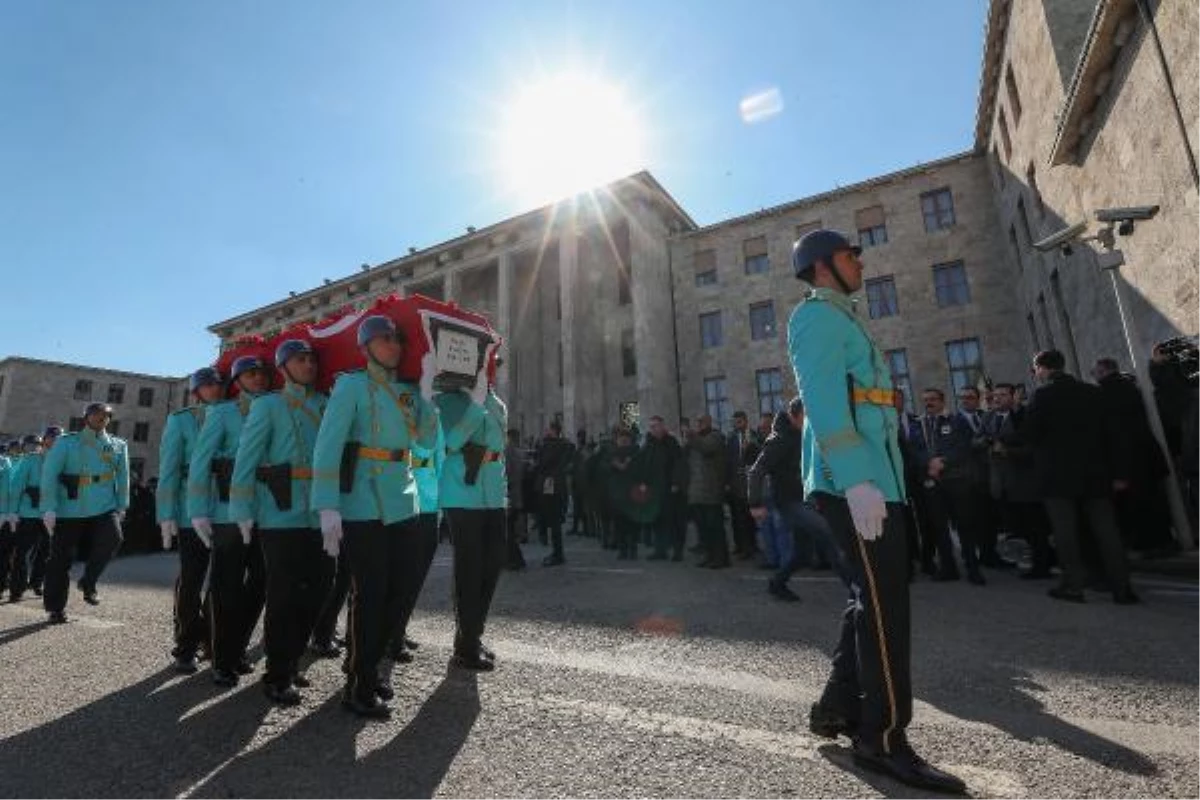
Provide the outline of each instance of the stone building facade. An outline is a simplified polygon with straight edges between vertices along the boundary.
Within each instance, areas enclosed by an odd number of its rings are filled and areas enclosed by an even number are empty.
[[[128,442],[131,474],[146,479],[158,475],[158,447],[168,414],[186,404],[186,384],[175,378],[127,372],[10,356],[0,361],[0,438],[6,441],[31,433],[41,433],[48,425],[59,425],[65,429],[78,430],[83,427],[83,412],[89,401],[109,402],[115,411],[109,431]]]
[[[1185,0],[992,0],[987,23],[975,150],[989,155],[1000,228],[1029,349],[1056,348],[1067,354],[1069,370],[1085,373],[1098,356],[1111,356],[1131,367],[1110,279],[1097,268],[1095,242],[1075,246],[1069,256],[1057,250],[1041,254],[1030,245],[1076,222],[1089,221],[1096,232],[1095,212],[1102,208],[1159,205],[1158,215],[1116,240],[1127,261],[1121,272],[1140,339],[1133,347],[1144,358],[1154,343],[1172,336],[1197,334],[1198,273],[1197,128],[1197,3]]]

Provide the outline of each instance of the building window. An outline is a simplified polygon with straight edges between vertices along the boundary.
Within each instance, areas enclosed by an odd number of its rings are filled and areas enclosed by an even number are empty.
[[[711,249],[695,253],[695,285],[699,287],[718,284],[718,275],[716,265],[716,251]]]
[[[1071,319],[1064,300],[1058,269],[1054,269],[1050,276],[1050,284],[1063,333],[1066,339],[1067,356],[1070,360],[1070,364],[1076,373],[1079,374],[1079,364]]]
[[[765,237],[756,237],[743,242],[744,265],[746,274],[759,274],[768,272],[770,268],[767,242]]]
[[[623,376],[628,377],[636,375],[637,369],[636,354],[634,342],[634,331],[629,329],[622,331],[621,338],[621,349]]]
[[[721,311],[702,313],[699,318],[700,322],[701,343],[702,349],[706,349],[718,347],[723,343],[723,336],[721,316]]]
[[[110,420],[109,424],[108,424],[106,429],[108,433],[112,436],[119,436],[120,422],[116,420]]]
[[[865,285],[868,301],[870,319],[876,319],[898,315],[898,305],[895,284],[892,275],[868,280]]]
[[[729,404],[726,388],[726,381],[724,376],[717,376],[704,379],[704,389],[706,412],[713,418],[715,430],[724,430],[730,417]]]
[[[1015,257],[1018,268],[1019,274],[1023,274],[1024,268],[1022,248],[1014,225],[1010,225],[1009,232],[1009,241]]]
[[[1037,328],[1034,316],[1031,312],[1026,317],[1027,326],[1029,330],[1030,340],[1035,351],[1040,351],[1041,349],[1040,339]]]
[[[998,126],[1000,130],[1001,138],[1001,142],[1004,152],[1004,161],[1007,163],[1011,161],[1012,145],[1007,125],[1004,109],[1000,107],[998,115]]]
[[[1022,114],[1022,107],[1016,82],[1011,63],[1006,66],[1005,83],[1009,102],[1009,106],[1012,112],[1014,125],[1018,125]]]
[[[125,388],[124,384],[114,383],[108,386],[107,402],[111,404],[119,404],[123,403],[124,394]]]
[[[758,398],[759,414],[773,414],[784,408],[786,404],[784,398],[782,373],[781,368],[771,368],[756,370],[756,386]]]
[[[139,482],[144,479],[145,460],[139,457],[130,458],[130,471],[132,479]]]
[[[933,266],[935,290],[938,306],[942,308],[946,307],[969,304],[971,300],[969,287],[963,263],[959,261]]]
[[[618,284],[618,305],[622,306],[631,304],[632,300],[632,293],[630,269],[622,264],[618,264],[617,272]]]
[[[764,340],[774,338],[776,334],[776,322],[773,301],[765,301],[749,305],[749,318],[752,340]]]
[[[1017,207],[1016,212],[1017,220],[1021,227],[1021,231],[1024,237],[1024,240],[1027,245],[1032,245],[1033,241],[1032,231],[1026,207],[1023,198],[1019,198],[1017,202]]]
[[[135,422],[133,437],[132,436],[134,442],[148,442],[149,438],[149,422]]]
[[[945,344],[950,377],[951,392],[955,397],[961,389],[968,386],[976,387],[984,373],[980,344],[976,337],[949,341]]]
[[[816,220],[810,222],[804,223],[796,226],[795,231],[795,237],[796,241],[802,238],[809,233],[813,232],[822,228],[822,220]]]
[[[154,398],[154,388],[139,388],[138,401],[138,405],[141,407],[152,407]]]
[[[1028,166],[1026,173],[1027,183],[1030,189],[1039,218],[1044,218],[1045,214],[1044,202],[1037,181],[1036,169],[1032,160]]]
[[[881,204],[856,211],[856,226],[860,245],[864,248],[886,244],[888,239],[885,214]]]
[[[78,432],[84,429],[84,419],[81,417],[73,417],[75,416],[69,418],[68,429],[71,432]]]
[[[926,233],[930,233],[953,227],[956,222],[952,193],[948,187],[921,194],[921,204]]]
[[[82,379],[75,382],[74,395],[74,399],[79,400],[90,400],[92,396],[92,381]]]
[[[885,356],[891,374],[893,385],[904,393],[905,407],[907,411],[912,412],[914,408],[913,404],[914,400],[906,348],[885,351]]]
[[[1038,314],[1041,320],[1042,328],[1045,333],[1048,349],[1056,349],[1055,340],[1044,295],[1040,292],[1037,299]]]

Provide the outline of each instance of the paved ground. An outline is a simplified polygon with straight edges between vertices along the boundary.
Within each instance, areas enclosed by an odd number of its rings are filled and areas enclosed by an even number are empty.
[[[124,558],[110,568],[96,609],[71,596],[72,625],[47,628],[34,601],[0,608],[0,796],[378,797],[429,796],[895,796],[914,796],[900,785],[854,770],[845,748],[807,734],[806,710],[819,691],[843,594],[827,575],[802,572],[796,584],[805,601],[789,606],[767,599],[762,573],[746,567],[715,573],[686,565],[643,561],[629,565],[573,539],[570,568],[503,576],[488,636],[502,668],[479,678],[447,669],[451,631],[448,551],[440,551],[412,631],[424,647],[398,678],[393,720],[367,724],[344,713],[337,701],[340,673],[336,662],[318,662],[308,672],[315,683],[298,709],[271,709],[252,680],[234,692],[218,693],[205,672],[183,679],[168,670],[172,556]],[[910,738],[928,759],[964,776],[977,796],[1197,796],[1197,597],[1195,584],[1142,576],[1143,607],[1116,607],[1099,594],[1083,606],[1058,604],[1044,597],[1044,587],[993,573],[989,587],[919,583],[913,587],[916,715]]]

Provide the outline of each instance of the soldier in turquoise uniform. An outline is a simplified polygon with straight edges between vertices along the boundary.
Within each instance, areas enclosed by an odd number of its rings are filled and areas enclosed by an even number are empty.
[[[16,503],[10,503],[10,485],[12,476],[21,458],[22,450],[19,439],[15,447],[10,443],[4,444],[0,451],[0,593],[9,590],[9,576],[12,558],[16,545],[16,519],[12,507]]]
[[[319,366],[313,347],[304,340],[290,338],[279,345],[275,354],[275,366],[285,380],[283,390],[254,399],[240,437],[232,479],[229,514],[245,535],[257,527],[266,562],[266,601],[264,623],[265,672],[263,680],[265,694],[274,703],[294,706],[302,700],[296,686],[308,684],[299,672],[299,662],[333,579],[334,561],[324,550],[316,513],[310,507],[313,450],[327,398],[315,389]]]
[[[93,605],[98,604],[97,581],[122,540],[121,524],[129,504],[129,466],[125,441],[107,434],[106,428],[112,417],[112,408],[103,403],[91,403],[84,410],[84,430],[62,436],[46,456],[42,466],[39,490],[43,523],[51,538],[51,548],[46,574],[43,601],[51,623],[64,624],[71,562],[80,539],[89,536],[91,545],[85,570],[79,582],[85,601]]]
[[[489,387],[486,365],[496,345],[490,344],[472,390],[440,393],[435,399],[441,414],[447,453],[440,486],[440,503],[449,519],[453,546],[456,629],[454,644],[454,663],[463,668],[484,671],[494,670],[495,654],[481,642],[485,624],[499,576],[507,558],[506,513],[508,502],[507,474],[504,460],[507,424],[507,408]]]
[[[40,500],[40,475],[44,455],[42,449],[42,437],[35,434],[24,436],[22,443],[23,454],[11,469],[8,482],[9,512],[6,519],[13,536],[13,550],[9,575],[9,602],[20,602],[29,585],[30,559],[35,551],[42,531]]]
[[[175,586],[174,605],[174,656],[176,670],[184,675],[197,672],[197,653],[208,641],[208,623],[205,613],[204,585],[209,565],[211,540],[202,538],[193,528],[186,504],[186,488],[190,461],[209,408],[224,397],[224,384],[220,374],[214,367],[203,367],[189,376],[189,390],[196,402],[170,415],[160,441],[159,458],[159,479],[156,491],[156,515],[161,530],[164,549],[169,550],[174,542],[178,541],[180,567]]]
[[[236,399],[218,403],[208,408],[189,464],[187,510],[196,534],[212,548],[210,571],[210,643],[214,684],[227,688],[237,685],[239,676],[253,671],[246,654],[250,638],[262,611],[265,599],[265,567],[261,544],[254,530],[242,531],[230,515],[229,504],[233,467],[245,419],[253,401],[269,390],[271,377],[263,360],[255,356],[241,356],[232,363],[230,379],[240,390]]]
[[[410,468],[417,485],[418,499],[417,533],[420,540],[420,549],[413,573],[414,580],[406,583],[406,590],[401,606],[401,612],[390,639],[389,656],[398,663],[409,663],[414,659],[413,652],[419,645],[407,635],[407,626],[416,604],[438,546],[439,502],[439,482],[445,459],[444,437],[439,424],[435,446],[429,451],[415,445],[412,449]]]
[[[418,490],[409,465],[412,448],[433,449],[437,436],[437,412],[413,384],[398,380],[396,370],[403,359],[405,344],[390,317],[372,314],[359,323],[357,341],[367,361],[366,369],[341,375],[335,383],[317,437],[313,460],[314,472],[311,507],[318,510],[326,551],[335,558],[344,542],[352,585],[348,626],[348,679],[343,704],[356,714],[370,718],[387,718],[391,711],[384,701],[392,697],[391,687],[380,679],[380,664],[419,560],[421,544],[417,528]]]
[[[37,481],[33,484],[38,490],[37,495],[39,502],[38,507],[30,510],[35,512],[32,526],[36,531],[36,540],[30,557],[29,587],[39,598],[43,593],[43,585],[50,548],[50,536],[41,519],[40,492],[40,473],[44,458],[64,431],[60,426],[50,425],[42,434],[41,458],[37,463]]]
[[[831,739],[842,733],[853,738],[855,763],[920,788],[946,792],[964,792],[963,781],[929,765],[914,752],[905,735],[912,713],[907,545],[903,514],[904,484],[891,376],[882,354],[857,317],[849,296],[863,287],[861,250],[836,231],[816,230],[799,239],[792,252],[795,275],[814,287],[790,316],[787,345],[807,414],[802,434],[802,469],[806,494],[830,524],[845,567],[844,577],[851,593],[827,686],[810,715],[810,730]]]

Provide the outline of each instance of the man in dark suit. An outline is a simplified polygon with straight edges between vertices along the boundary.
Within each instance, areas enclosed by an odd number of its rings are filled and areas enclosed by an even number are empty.
[[[993,390],[993,408],[984,421],[984,432],[989,441],[991,495],[999,505],[1001,518],[1009,535],[1024,538],[1031,547],[1032,567],[1020,577],[1028,579],[1050,578],[1051,553],[1049,543],[1049,524],[1037,489],[1032,451],[1021,432],[1025,409],[1016,403],[1016,392],[1013,383],[997,383]]]
[[[984,566],[995,569],[1011,569],[1014,565],[1000,557],[997,552],[998,528],[1001,514],[989,491],[990,481],[990,466],[989,451],[992,441],[987,429],[988,413],[980,408],[981,397],[979,390],[973,386],[965,386],[958,391],[959,415],[972,430],[973,438],[972,443],[974,463],[972,471],[972,482],[970,488],[975,498],[973,502],[980,511],[978,515],[980,523],[976,545],[980,563]],[[994,389],[988,393],[994,403]]]
[[[761,444],[756,433],[749,428],[747,415],[742,411],[736,411],[733,416],[734,429],[726,439],[726,474],[728,481],[726,488],[726,496],[729,507],[734,541],[734,555],[743,560],[753,558],[757,551],[756,523],[751,515],[747,497],[747,469],[754,463],[761,448]]]
[[[1116,429],[1117,421],[1107,417],[1099,389],[1064,372],[1065,358],[1061,352],[1052,350],[1036,354],[1033,369],[1041,384],[1031,397],[1021,431],[1032,446],[1037,480],[1051,523],[1063,572],[1061,584],[1048,592],[1053,598],[1074,602],[1084,602],[1085,567],[1081,556],[1079,534],[1079,514],[1086,514],[1117,604],[1130,604],[1139,602],[1130,585],[1128,566],[1114,517],[1111,493],[1128,488],[1128,455],[1120,445],[1122,440]]]
[[[949,530],[951,523],[958,534],[963,562],[970,582],[978,586],[986,583],[979,568],[977,545],[982,520],[975,494],[978,481],[978,461],[973,448],[974,432],[962,415],[946,413],[944,392],[936,388],[928,388],[921,393],[925,414],[909,421],[906,434],[922,478],[923,496],[926,502],[931,535],[936,543],[939,568],[935,580],[948,581],[957,580],[959,575]]]

